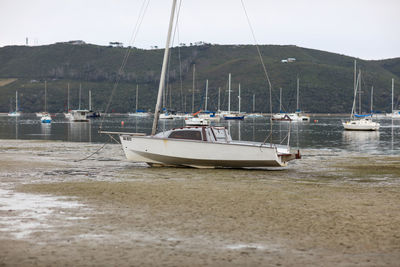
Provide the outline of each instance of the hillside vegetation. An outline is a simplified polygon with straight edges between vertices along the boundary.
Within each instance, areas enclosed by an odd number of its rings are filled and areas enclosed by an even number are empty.
[[[15,104],[15,90],[19,92],[20,109],[25,112],[36,112],[44,109],[44,81],[47,81],[47,100],[50,113],[66,111],[68,83],[70,88],[70,108],[78,108],[79,86],[82,86],[82,107],[88,108],[88,90],[92,91],[93,109],[104,111],[110,98],[117,79],[119,82],[112,99],[109,112],[133,112],[135,108],[135,97],[136,83],[139,87],[139,109],[154,110],[163,54],[163,49],[145,50],[132,48],[125,68],[118,74],[128,48],[120,48],[92,45],[75,45],[62,43],[52,45],[31,47],[27,46],[9,46],[0,48],[0,112],[9,112]],[[221,109],[227,109],[228,99],[228,74],[232,73],[232,90],[231,105],[232,109],[238,109],[238,84],[241,83],[241,111],[252,112],[254,93],[256,97],[256,111],[269,112],[269,96],[267,84],[255,46],[247,45],[216,45],[204,44],[199,46],[176,47],[171,50],[171,61],[169,67],[166,97],[166,106],[171,109],[192,112],[193,65],[196,69],[194,111],[204,108],[206,78],[209,80],[208,103],[209,109],[217,109],[219,87],[221,91]],[[354,58],[347,56],[316,50],[292,46],[263,45],[260,49],[268,70],[273,88],[273,111],[279,111],[279,87],[283,92],[283,104],[286,111],[294,111],[296,107],[296,78],[300,78],[300,103],[301,109],[308,112],[329,113],[350,113],[353,99],[353,68]],[[374,86],[374,110],[389,111],[391,107],[391,79],[395,78],[395,98],[397,103],[400,95],[400,58],[375,61],[357,60],[357,65],[362,70],[363,111],[369,111],[371,86]],[[296,58],[294,62],[282,63],[281,59]]]

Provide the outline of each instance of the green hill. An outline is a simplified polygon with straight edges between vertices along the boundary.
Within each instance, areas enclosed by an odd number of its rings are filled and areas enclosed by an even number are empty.
[[[82,86],[82,107],[87,107],[88,99],[88,89],[92,91],[94,109],[104,111],[118,76],[119,83],[112,100],[109,112],[133,112],[135,103],[135,87],[139,84],[139,109],[154,110],[163,53],[162,49],[147,50],[109,47],[86,44],[76,45],[65,43],[52,44],[54,45],[32,47],[24,46],[9,46],[0,48],[0,112],[7,112],[13,107],[15,99],[15,91],[18,90],[20,107],[24,112],[34,112],[42,110],[44,106],[44,81],[47,81],[48,95],[47,100],[50,113],[66,111],[68,83],[70,87],[70,100],[71,108],[77,108],[79,87]],[[227,109],[228,97],[227,85],[228,73],[232,73],[232,92],[231,107],[237,110],[238,96],[238,84],[241,83],[241,110],[251,112],[253,95],[256,94],[256,110],[264,112],[269,111],[269,104],[267,86],[255,45],[218,45],[205,44],[197,46],[177,47],[171,49],[171,60],[168,74],[167,107],[177,110],[191,111],[192,93],[192,69],[196,65],[195,111],[204,106],[205,82],[209,79],[209,109],[217,109],[218,88],[221,88],[221,109]],[[300,78],[300,105],[302,110],[310,112],[327,113],[347,113],[351,111],[353,96],[353,66],[354,58],[338,54],[292,46],[263,45],[260,49],[271,79],[273,88],[273,111],[279,111],[279,88],[283,89],[283,104],[286,111],[294,111],[296,107],[296,77]],[[357,64],[362,72],[363,107],[365,111],[369,110],[371,86],[374,86],[374,110],[389,111],[391,107],[391,78],[396,80],[395,96],[398,103],[400,92],[400,58],[375,61],[357,60]],[[129,51],[129,57],[125,69],[117,76],[125,55]],[[281,59],[296,58],[294,62],[282,63]]]

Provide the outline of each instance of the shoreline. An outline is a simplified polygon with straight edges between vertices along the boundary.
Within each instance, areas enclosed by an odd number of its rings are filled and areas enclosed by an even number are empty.
[[[0,263],[7,265],[111,265],[222,266],[265,265],[300,266],[397,266],[400,261],[400,236],[397,227],[400,223],[400,171],[397,166],[400,156],[377,156],[373,159],[355,153],[309,150],[303,159],[282,170],[231,170],[227,169],[197,170],[186,168],[152,168],[126,162],[119,145],[110,145],[107,150],[86,161],[74,162],[78,158],[97,149],[95,144],[85,143],[18,141],[0,142],[0,188],[1,192],[0,221]]]

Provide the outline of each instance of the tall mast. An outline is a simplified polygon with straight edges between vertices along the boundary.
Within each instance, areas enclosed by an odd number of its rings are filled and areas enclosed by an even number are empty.
[[[18,110],[18,91],[16,91],[16,104],[15,111],[17,114]]]
[[[207,111],[207,107],[208,93],[208,78],[206,81],[206,88],[205,103],[205,111]]]
[[[136,86],[136,100],[135,98],[136,102],[135,112],[137,112],[138,108],[138,83]]]
[[[394,107],[394,80],[392,77],[392,113],[393,115]]]
[[[359,70],[359,87],[358,85],[359,91],[359,112],[360,116],[362,114],[361,105],[361,96],[362,92],[361,83],[361,70]]]
[[[354,114],[356,111],[356,101],[358,80],[356,77],[356,60],[354,60],[354,84],[353,91],[354,89],[353,95],[354,93],[353,102],[352,110],[350,118],[353,119],[354,115]]]
[[[354,83],[353,90],[356,91],[357,90],[356,87],[356,78],[357,80],[356,75],[356,60],[354,60]]]
[[[193,66],[193,78],[192,93],[192,113],[194,113],[194,100],[195,84],[195,63]]]
[[[238,104],[239,108],[238,112],[240,113],[241,101],[241,96],[240,95],[241,87],[239,82],[238,91]]]
[[[81,85],[80,83],[79,92],[79,108],[78,108],[80,111],[81,107]]]
[[[253,113],[255,113],[255,94],[253,94]]]
[[[231,73],[229,73],[228,84],[228,113],[230,113],[230,103],[231,87]]]
[[[47,112],[47,82],[45,79],[45,110],[43,111]]]
[[[297,101],[296,108],[296,112],[300,112],[299,105],[299,79],[297,76]]]
[[[89,111],[93,110],[92,109],[91,93],[91,90],[89,90]]]
[[[373,91],[374,87],[372,85],[371,90],[371,102],[370,100],[371,104],[370,111],[372,115],[373,113]]]
[[[176,0],[173,0],[170,18],[168,32],[165,50],[164,53],[163,63],[162,68],[159,86],[159,89],[158,94],[153,123],[151,135],[155,135],[157,129],[160,110],[160,106],[162,94],[165,84],[165,77],[168,60],[170,42],[172,29],[174,18],[176,2]]]
[[[70,89],[70,85],[68,82],[67,87],[67,112],[69,112],[70,108],[69,97]]]
[[[279,111],[281,114],[282,110],[282,88],[280,88],[280,102]]]

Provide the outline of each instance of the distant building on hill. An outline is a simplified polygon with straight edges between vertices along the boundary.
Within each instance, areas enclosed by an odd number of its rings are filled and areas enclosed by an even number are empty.
[[[109,46],[114,47],[123,47],[123,43],[119,42],[109,42]]]
[[[282,58],[281,63],[286,63],[295,62],[296,60],[296,58],[289,58],[285,59],[283,59]]]
[[[72,40],[67,42],[68,44],[77,45],[82,45],[87,44],[82,40]]]

